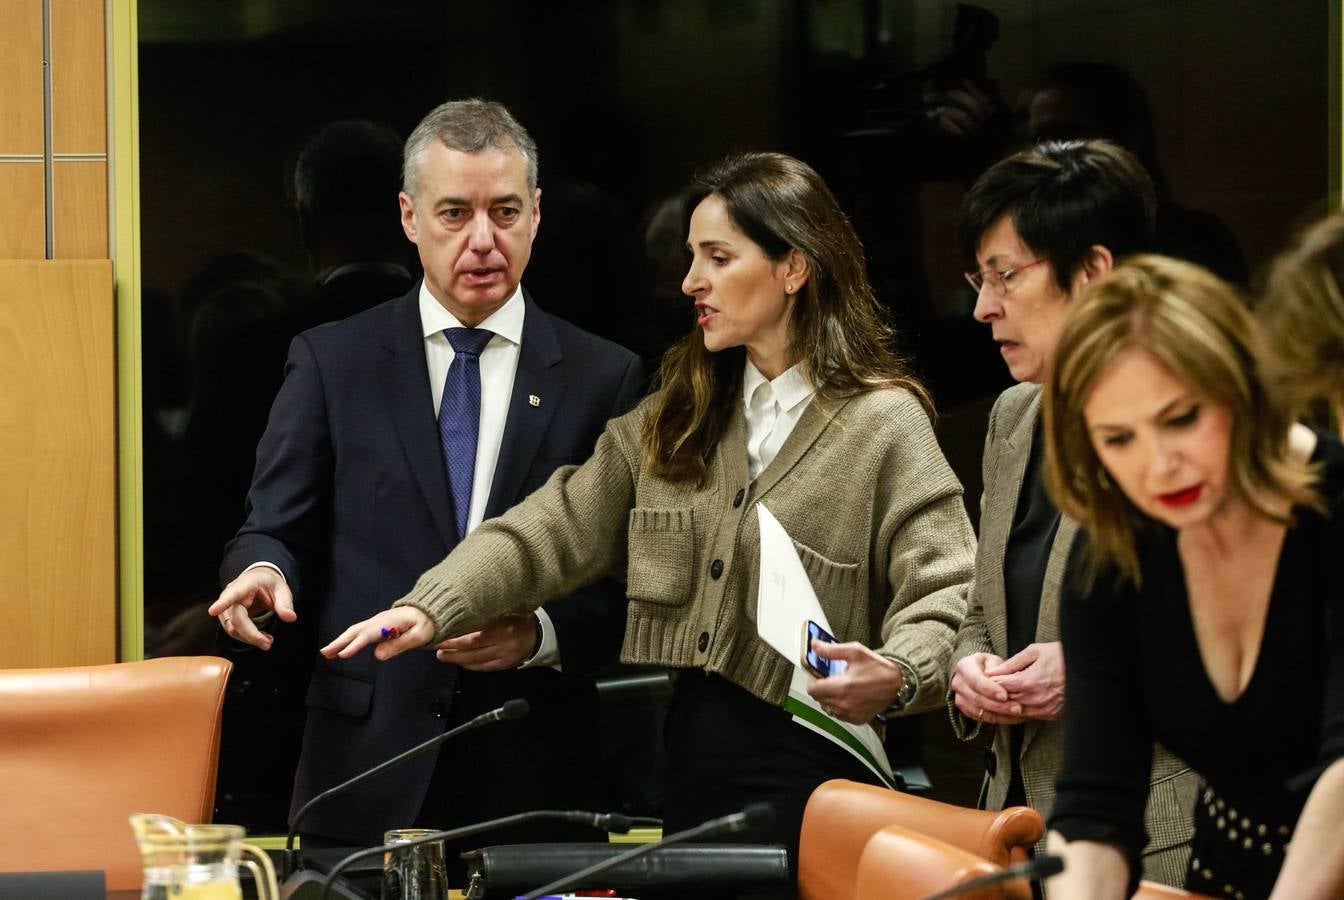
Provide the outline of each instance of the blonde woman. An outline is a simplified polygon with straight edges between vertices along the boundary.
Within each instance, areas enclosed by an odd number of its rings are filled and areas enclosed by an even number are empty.
[[[1344,571],[1338,562],[1344,534],[1344,449],[1336,439],[1293,425],[1290,413],[1265,387],[1252,318],[1228,286],[1191,264],[1151,256],[1135,258],[1086,290],[1065,322],[1046,394],[1047,465],[1051,494],[1087,535],[1075,547],[1060,613],[1068,680],[1065,751],[1049,840],[1068,857],[1065,873],[1050,884],[1051,897],[1126,898],[1137,880],[1151,744],[1156,739],[1200,772],[1208,786],[1197,802],[1187,887],[1205,894],[1235,897],[1332,898],[1344,888],[1344,603]]]

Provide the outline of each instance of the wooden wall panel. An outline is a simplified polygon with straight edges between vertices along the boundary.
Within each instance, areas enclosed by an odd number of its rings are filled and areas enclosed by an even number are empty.
[[[58,160],[54,165],[54,257],[58,259],[102,259],[108,257],[107,163],[103,162]]]
[[[116,657],[116,487],[114,305],[111,261],[0,261],[0,405],[0,570],[6,573],[5,599],[0,605],[0,667],[28,667],[111,663]]]
[[[104,23],[104,0],[54,0],[51,4],[51,40],[53,153],[106,153],[107,143],[106,110],[106,47]]]
[[[0,259],[41,259],[45,257],[45,214],[44,169],[40,162],[0,162]]]
[[[0,0],[0,84],[3,90],[3,99],[0,103],[0,155],[42,155],[44,147],[43,123],[42,0]],[[0,256],[5,254],[0,246]]]

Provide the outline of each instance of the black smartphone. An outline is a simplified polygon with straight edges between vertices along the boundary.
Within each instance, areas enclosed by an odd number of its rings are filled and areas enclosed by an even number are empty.
[[[843,660],[829,660],[818,655],[812,648],[812,641],[816,640],[824,643],[835,644],[837,640],[814,621],[807,620],[803,630],[803,649],[801,661],[806,670],[819,677],[824,678],[843,673],[848,663]]]

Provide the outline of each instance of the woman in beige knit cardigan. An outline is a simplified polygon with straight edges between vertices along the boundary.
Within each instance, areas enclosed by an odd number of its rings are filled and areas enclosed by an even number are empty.
[[[872,781],[867,769],[827,739],[794,723],[783,707],[797,660],[781,656],[757,635],[758,503],[763,503],[789,533],[840,644],[818,651],[849,663],[844,674],[812,681],[810,692],[833,716],[852,723],[867,723],[882,712],[934,710],[944,697],[952,641],[964,613],[974,549],[958,483],[933,436],[926,393],[892,350],[894,334],[875,303],[858,238],[823,181],[804,163],[778,153],[730,156],[703,175],[687,238],[692,259],[681,289],[693,300],[697,328],[665,354],[660,388],[632,412],[610,422],[587,463],[563,468],[523,503],[478,528],[391,609],[351,627],[321,652],[347,657],[372,644],[379,660],[469,634],[506,613],[528,611],[608,572],[626,567],[630,600],[622,660],[680,670],[666,724],[668,760],[664,827],[671,832],[760,800],[776,806],[774,823],[745,837],[796,846],[803,807],[813,787],[834,776]]]

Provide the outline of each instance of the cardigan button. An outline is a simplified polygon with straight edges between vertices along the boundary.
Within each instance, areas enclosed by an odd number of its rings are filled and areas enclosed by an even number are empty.
[[[702,653],[706,652],[709,645],[709,635],[707,631],[700,633],[697,643],[698,650]]]
[[[429,702],[428,709],[431,715],[437,718],[442,718],[446,717],[448,710],[448,705],[443,699],[436,699]]]
[[[715,559],[710,566],[710,572],[711,576],[714,580],[718,580],[722,575],[724,569],[724,565],[722,559]]]
[[[739,489],[735,496],[732,504],[735,509],[741,506],[745,497],[745,489]]]

